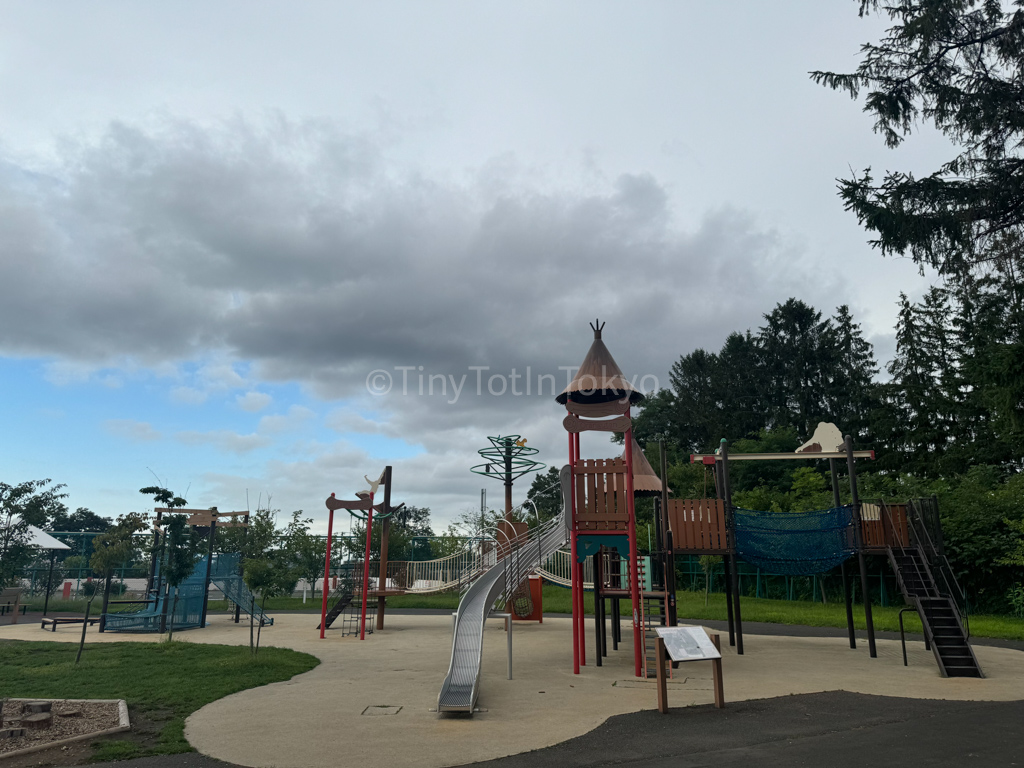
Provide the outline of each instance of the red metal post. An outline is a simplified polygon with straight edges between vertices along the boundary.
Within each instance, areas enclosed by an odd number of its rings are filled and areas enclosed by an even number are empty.
[[[576,570],[577,543],[576,538],[576,524],[575,513],[576,509],[575,480],[574,473],[571,477],[571,487],[570,532],[570,575],[572,606],[573,658],[574,675],[580,673],[578,622],[580,618],[578,614],[576,597],[577,593]],[[570,468],[574,470],[576,465],[574,434],[569,433],[569,460]]]
[[[334,510],[329,510],[328,536],[327,540],[325,569],[322,593],[322,611],[320,629],[320,639],[325,638],[327,606],[329,583],[332,533],[333,529],[333,514]]]
[[[643,651],[642,647],[643,637],[639,619],[639,611],[641,598],[638,581],[639,563],[635,519],[634,491],[632,451],[629,447],[632,445],[632,432],[631,428],[625,432],[626,481],[626,495],[628,514],[628,529],[631,560],[630,569],[631,597],[632,604],[634,647],[635,673],[638,678],[641,674]],[[630,410],[627,406],[625,415],[630,416]]]
[[[373,509],[373,499],[374,495],[371,490],[370,497],[370,507],[368,513],[366,525],[366,543],[364,559],[364,568],[363,589],[360,624],[360,640],[365,639],[365,626],[368,596],[369,574],[369,566],[371,546],[372,523]]]
[[[579,587],[577,594],[578,608],[578,626],[580,657],[580,666],[586,666],[586,642],[585,629],[586,625],[585,616],[585,590],[584,585],[585,581],[583,563],[577,562],[577,579]],[[578,463],[580,455],[580,437],[579,433],[574,433],[573,437],[574,441],[574,454]]]

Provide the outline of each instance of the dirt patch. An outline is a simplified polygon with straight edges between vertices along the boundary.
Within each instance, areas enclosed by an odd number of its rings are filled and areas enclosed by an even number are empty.
[[[23,735],[0,739],[0,759],[7,753],[116,728],[119,724],[119,706],[117,702],[97,702],[53,700],[50,709],[49,727],[41,729],[24,729]],[[33,715],[23,701],[8,701],[4,706],[2,728],[23,728],[23,720]]]

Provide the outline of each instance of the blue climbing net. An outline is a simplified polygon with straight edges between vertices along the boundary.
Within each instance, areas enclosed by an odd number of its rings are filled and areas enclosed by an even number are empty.
[[[778,513],[735,508],[735,538],[737,554],[744,560],[768,573],[786,575],[811,575],[825,572],[842,563],[856,553],[856,539],[853,512],[851,505],[831,509],[794,513]]]

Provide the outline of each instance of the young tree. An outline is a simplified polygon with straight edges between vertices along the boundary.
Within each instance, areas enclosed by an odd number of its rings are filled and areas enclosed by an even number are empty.
[[[860,0],[860,15],[879,11],[895,22],[879,43],[862,45],[862,59],[855,73],[811,72],[813,81],[857,98],[867,90],[863,109],[875,117],[875,128],[890,148],[898,147],[920,122],[932,123],[960,152],[931,174],[919,178],[908,172],[887,172],[881,183],[875,182],[870,169],[840,182],[840,197],[866,228],[878,236],[871,243],[885,254],[909,255],[919,264],[932,266],[945,274],[961,274],[980,264],[1006,261],[1019,263],[1024,227],[1024,158],[1021,154],[1024,131],[1024,14],[1019,5],[992,0]]]
[[[178,588],[193,572],[200,557],[198,540],[184,514],[172,514],[166,522],[163,550],[164,554],[163,572],[166,583],[174,592],[168,627],[168,641],[173,640],[174,619],[179,597]]]
[[[327,542],[326,537],[314,536],[309,529],[313,518],[302,518],[302,510],[292,512],[292,519],[286,527],[281,538],[282,551],[295,573],[310,585],[313,598],[323,576],[325,570]],[[336,538],[332,543],[332,548],[339,542]]]
[[[256,632],[255,645],[253,641],[255,597],[259,593],[261,605],[261,613],[265,610],[267,598],[283,594],[294,586],[297,577],[295,571],[289,567],[282,557],[267,553],[263,557],[251,558],[243,561],[243,579],[253,596],[250,608],[250,651],[254,657],[258,655],[259,643],[263,623],[262,620]]]
[[[124,563],[134,559],[137,551],[134,539],[134,535],[147,529],[149,525],[148,515],[133,512],[119,517],[116,523],[93,540],[93,553],[90,559],[90,567],[104,579],[104,591],[101,611],[100,630],[105,629],[105,619],[107,612],[112,578],[116,568]]]

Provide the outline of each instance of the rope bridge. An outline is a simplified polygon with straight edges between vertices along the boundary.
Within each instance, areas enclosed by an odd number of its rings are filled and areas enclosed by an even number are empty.
[[[856,540],[852,505],[823,510],[792,513],[778,513],[735,508],[735,538],[737,554],[745,561],[769,573],[785,575],[811,575],[825,572],[839,565],[856,553]]]

